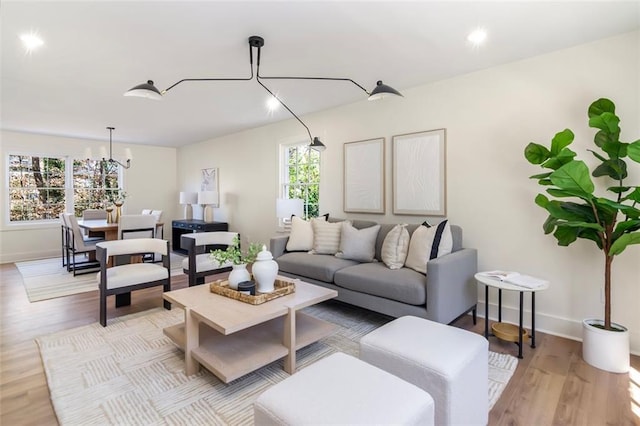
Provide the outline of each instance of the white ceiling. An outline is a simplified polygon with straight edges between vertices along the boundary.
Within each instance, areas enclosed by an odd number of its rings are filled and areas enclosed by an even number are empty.
[[[108,141],[106,126],[116,127],[112,138],[117,142],[172,146],[180,146],[291,118],[286,109],[269,114],[265,106],[268,94],[255,82],[187,82],[172,89],[161,102],[121,96],[126,90],[151,78],[161,90],[184,78],[244,77],[250,74],[247,37],[257,34],[265,38],[261,64],[262,75],[348,77],[371,90],[379,79],[401,91],[419,85],[623,33],[640,28],[640,1],[558,2],[477,1],[473,2],[342,2],[260,1],[256,2],[120,1],[55,1],[33,2],[3,0],[0,13],[1,35],[1,129]],[[351,83],[271,80],[266,82],[298,116],[364,99],[367,95]],[[37,31],[46,44],[31,54],[26,54],[18,37],[20,33]],[[465,40],[468,33],[480,25],[488,31],[487,45],[475,49]]]

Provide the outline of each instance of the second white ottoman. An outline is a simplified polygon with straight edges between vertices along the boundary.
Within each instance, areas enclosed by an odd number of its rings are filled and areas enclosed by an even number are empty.
[[[488,343],[486,339],[474,333],[413,316],[405,316],[392,321],[361,338],[360,343],[360,358],[366,362],[381,368],[425,390],[433,397],[435,404],[435,421],[437,425],[486,425],[488,421]]]
[[[358,424],[367,425],[378,424],[415,425],[426,426],[434,424],[434,401],[428,393],[411,384],[406,382],[391,374],[351,356],[341,353],[336,353],[314,363],[271,387],[258,397],[254,404],[254,423],[261,426],[268,425],[309,425]]]

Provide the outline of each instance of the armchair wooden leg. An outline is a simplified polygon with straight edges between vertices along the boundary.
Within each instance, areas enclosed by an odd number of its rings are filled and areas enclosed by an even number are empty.
[[[100,324],[104,327],[106,327],[106,311],[107,309],[106,296],[101,290],[100,292]]]
[[[171,310],[171,303],[166,300],[163,299],[163,305],[166,310]],[[163,292],[167,292],[171,291],[171,288],[170,283],[168,283],[163,285]]]
[[[473,325],[476,325],[477,323],[477,304],[472,310]]]

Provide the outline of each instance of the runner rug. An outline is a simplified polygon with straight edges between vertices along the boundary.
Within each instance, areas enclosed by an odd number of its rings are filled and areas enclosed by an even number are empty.
[[[203,368],[197,375],[188,376],[184,375],[184,356],[162,332],[163,328],[183,321],[183,310],[176,308],[170,311],[159,308],[110,320],[106,329],[97,323],[37,338],[53,404],[60,425],[90,424],[137,425],[143,424],[166,425],[180,424],[199,425],[253,425],[253,402],[265,389],[289,376],[282,370],[282,361],[275,362],[228,384],[223,383]],[[368,311],[335,302],[327,302],[305,309],[307,313],[334,323],[338,326],[335,333],[297,352],[297,368],[302,368],[332,353],[342,352],[357,356],[359,338],[390,320],[390,318]],[[506,386],[517,365],[517,359],[511,355],[489,352],[489,407],[493,406]]]
[[[94,272],[73,276],[73,272],[67,272],[67,268],[62,266],[60,257],[22,262],[17,262],[16,265],[23,278],[23,282],[29,301],[33,302],[71,295],[86,292],[98,290],[98,284],[96,278],[97,268],[95,274]],[[175,276],[183,274],[181,264],[183,257],[171,252],[171,275]]]

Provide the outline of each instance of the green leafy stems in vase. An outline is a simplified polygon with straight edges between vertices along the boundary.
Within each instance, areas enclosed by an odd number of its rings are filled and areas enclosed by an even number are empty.
[[[253,263],[255,260],[263,245],[259,243],[250,243],[246,253],[243,253],[240,247],[240,239],[237,234],[233,239],[231,244],[224,250],[212,250],[210,253],[210,258],[216,261],[221,265],[230,263],[233,265],[237,265]]]

